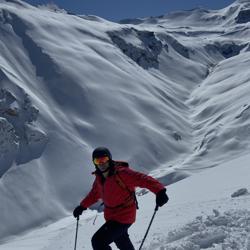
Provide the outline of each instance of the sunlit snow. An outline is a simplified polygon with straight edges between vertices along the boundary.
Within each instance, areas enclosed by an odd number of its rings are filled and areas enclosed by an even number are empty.
[[[200,8],[188,11],[178,11],[158,17],[141,18],[113,23],[98,17],[69,14],[53,5],[34,7],[18,0],[0,0],[0,7],[0,212],[0,250],[49,250],[73,248],[75,221],[71,214],[72,210],[89,190],[93,179],[91,157],[92,150],[98,146],[107,146],[112,152],[114,159],[128,161],[133,168],[156,177],[167,186],[170,200],[168,205],[159,210],[144,249],[165,250],[227,249],[250,250],[249,228],[250,220],[249,152],[250,144],[250,43],[250,1],[240,0],[221,10],[206,10]],[[130,229],[131,239],[138,248],[154,209],[154,195],[139,189],[140,208],[137,221]],[[96,225],[92,225],[97,210],[89,210],[81,217],[78,248],[91,250],[90,241],[92,235],[103,222],[102,213],[97,218]]]

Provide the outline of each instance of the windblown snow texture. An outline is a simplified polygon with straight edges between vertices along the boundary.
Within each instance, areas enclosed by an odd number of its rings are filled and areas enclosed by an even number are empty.
[[[250,5],[248,1],[239,0],[222,10],[207,10],[200,8],[189,11],[180,11],[156,17],[122,21],[119,25],[94,16],[77,16],[60,9],[53,5],[35,7],[19,0],[11,1],[1,0],[0,5],[0,136],[0,212],[0,222],[0,239],[64,217],[89,190],[93,180],[90,174],[94,167],[91,161],[91,151],[98,146],[107,146],[112,151],[114,158],[128,161],[133,168],[151,174],[166,184],[176,185],[192,174],[208,168],[217,167],[222,164],[249,152],[250,144],[250,122],[249,97],[250,93],[249,54],[250,49],[249,14]]]

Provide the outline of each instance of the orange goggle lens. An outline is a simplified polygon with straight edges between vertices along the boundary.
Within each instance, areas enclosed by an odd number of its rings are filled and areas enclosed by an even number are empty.
[[[109,161],[109,157],[108,156],[104,156],[102,157],[94,158],[93,162],[95,162],[93,163],[97,165],[104,164]]]

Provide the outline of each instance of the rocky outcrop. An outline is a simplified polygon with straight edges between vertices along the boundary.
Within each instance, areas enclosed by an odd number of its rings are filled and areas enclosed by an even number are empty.
[[[19,97],[15,97],[11,92],[4,88],[1,88],[0,91],[0,177],[8,170],[13,163],[20,164],[24,163],[36,158],[40,157],[46,145],[48,139],[46,134],[36,125],[36,121],[39,113],[38,109],[33,106],[28,95],[19,89],[22,93]]]
[[[246,44],[237,44],[233,42],[228,42],[223,43],[215,42],[216,43],[206,45],[205,48],[205,50],[209,53],[213,53],[218,52],[225,58],[229,58],[238,55],[241,51],[241,50],[247,46]]]
[[[163,44],[155,36],[154,32],[146,31],[140,31],[132,28],[130,29],[123,29],[119,31],[108,32],[108,34],[115,45],[119,47],[123,53],[129,57],[144,69],[154,68],[158,68],[159,65],[158,56],[161,52],[163,48]],[[133,37],[133,39],[128,39],[128,37]]]
[[[246,10],[241,10],[235,20],[236,22],[237,23],[242,24],[240,23],[245,23],[250,22],[250,9],[244,9]]]

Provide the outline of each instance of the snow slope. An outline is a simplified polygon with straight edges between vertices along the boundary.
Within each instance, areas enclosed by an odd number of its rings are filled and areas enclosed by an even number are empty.
[[[202,249],[217,250],[225,249],[230,250],[250,250],[250,213],[249,209],[250,205],[250,193],[232,198],[231,195],[236,191],[242,188],[247,188],[250,192],[250,172],[249,168],[250,154],[247,155],[194,175],[168,187],[168,191],[170,198],[169,203],[158,211],[144,246],[143,250],[198,250]],[[7,242],[2,242],[1,250],[46,250],[59,249],[64,250],[74,248],[74,242],[76,221],[71,214],[69,216],[57,222],[30,232],[22,236],[9,238]],[[130,235],[136,249],[138,249],[151,217],[154,209],[155,197],[150,193],[138,197],[140,209],[137,212],[137,222],[133,224],[129,230]],[[91,245],[90,241],[91,237],[104,221],[102,214],[99,214],[94,225],[93,222],[96,215],[96,210],[88,210],[81,216],[80,221],[77,249],[91,249]],[[117,249],[114,244],[112,249]]]
[[[249,132],[250,124],[249,113],[250,75],[248,71],[249,65],[249,1],[239,1],[221,10],[214,11],[197,9],[190,11],[177,12],[157,18],[148,18],[121,24],[113,23],[95,16],[77,16],[49,7],[34,7],[18,0],[0,0],[0,136],[0,212],[0,239],[63,217],[77,205],[82,196],[87,193],[93,179],[90,174],[93,169],[90,156],[93,149],[97,146],[104,145],[110,148],[115,159],[127,160],[135,169],[150,173],[166,184],[172,183],[202,169],[213,167],[249,152]]]

